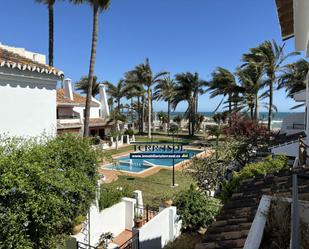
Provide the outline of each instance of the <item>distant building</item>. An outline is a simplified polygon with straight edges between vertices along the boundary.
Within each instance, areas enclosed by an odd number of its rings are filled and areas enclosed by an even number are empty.
[[[55,135],[57,127],[56,112],[56,88],[57,82],[61,80],[64,75],[62,71],[46,65],[46,59],[44,55],[27,51],[22,48],[17,48],[6,46],[0,44],[0,115],[1,119],[0,124],[0,134],[6,133],[11,136],[39,136],[45,133],[48,135]]]
[[[70,79],[66,79],[63,84],[63,88],[57,90],[57,128],[58,134],[66,132],[71,132],[81,134],[83,133],[84,120],[85,114],[85,109],[86,97],[80,95],[80,94],[73,92],[72,84]],[[100,136],[101,139],[105,139],[109,133],[113,124],[110,122],[109,115],[110,115],[108,106],[106,93],[104,85],[100,85],[100,96],[99,100],[92,97],[91,103],[90,114],[90,122],[89,127],[90,131],[90,135],[95,136]]]

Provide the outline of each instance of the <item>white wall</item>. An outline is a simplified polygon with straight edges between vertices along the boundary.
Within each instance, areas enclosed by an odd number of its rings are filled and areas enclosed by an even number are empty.
[[[297,126],[293,129],[293,124],[305,124],[305,113],[303,112],[299,112],[301,113],[294,113],[289,115],[284,118],[282,123],[280,133],[282,134],[286,133],[288,135],[294,134],[303,131],[305,131],[305,127]],[[296,128],[300,128],[301,129],[296,129]]]
[[[90,209],[90,234],[91,232],[90,240],[90,244],[95,247],[100,242],[100,238],[101,234],[109,232],[113,233],[114,237],[118,235],[126,229],[131,230],[134,224],[134,208],[135,200],[130,198],[123,198],[122,201],[116,204],[109,208],[100,211],[97,204],[93,204]],[[79,242],[87,243],[88,239],[86,234],[82,232],[74,236]]]
[[[11,136],[39,136],[44,132],[50,135],[56,135],[56,85],[58,78],[51,75],[46,75],[35,72],[21,71],[17,69],[0,68],[0,115],[1,119],[0,126],[0,133],[7,133]]]
[[[271,148],[271,152],[277,155],[282,154],[284,155],[298,157],[299,142],[297,141],[294,143],[292,143],[280,146],[274,147]]]
[[[139,229],[139,233],[140,249],[158,249],[162,248],[170,241],[172,241],[180,235],[181,221],[177,221],[176,207],[170,207],[162,210],[160,213]],[[138,232],[134,229],[134,233]]]
[[[91,107],[90,112],[90,118],[100,118],[100,107]],[[81,118],[84,119],[84,111],[85,107],[74,107],[73,109],[74,111],[79,113]]]

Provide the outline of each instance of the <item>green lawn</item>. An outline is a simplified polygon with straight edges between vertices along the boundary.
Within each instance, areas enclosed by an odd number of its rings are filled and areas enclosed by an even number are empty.
[[[144,204],[147,204],[151,206],[156,207],[161,204],[162,199],[165,197],[173,198],[180,190],[188,188],[194,181],[190,176],[180,171],[176,171],[175,174],[176,183],[180,186],[173,188],[171,187],[172,179],[172,171],[162,169],[157,173],[151,176],[144,178],[133,177],[125,176],[119,176],[119,179],[115,182],[109,184],[117,186],[122,186],[120,187],[126,186],[134,190],[142,190],[143,196]]]
[[[121,148],[118,148],[118,150],[114,149],[109,150],[105,150],[105,152],[109,155],[114,155],[122,153],[127,152],[134,149],[134,146],[132,145],[124,147]]]

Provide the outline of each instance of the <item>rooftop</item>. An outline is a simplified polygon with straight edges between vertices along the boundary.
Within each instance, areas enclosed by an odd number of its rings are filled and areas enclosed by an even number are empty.
[[[278,15],[281,28],[281,33],[283,40],[285,40],[293,36],[294,36],[294,15],[293,0],[276,0]]]
[[[265,176],[259,176],[255,178],[248,179],[243,181],[238,189],[238,193],[234,193],[230,201],[226,204],[224,206],[221,213],[208,229],[203,244],[201,244],[196,248],[201,249],[238,249],[243,248],[252,223],[258,208],[260,200],[263,195],[270,195],[286,197],[291,197],[292,179],[292,172],[309,174],[309,169],[298,168],[291,171],[284,171]],[[309,196],[308,192],[309,186],[309,182],[304,180],[299,182],[299,199],[304,200],[308,200]]]
[[[65,74],[63,72],[55,68],[50,66],[40,62],[44,61],[40,58],[39,57],[36,61],[36,55],[41,56],[38,54],[32,53],[33,55],[33,59],[31,59],[23,53],[26,50],[18,50],[18,48],[11,48],[10,50],[10,47],[1,45],[0,48],[0,67],[15,68],[20,70],[23,71],[27,70],[33,72],[35,71],[39,73],[53,75],[60,77],[61,77]]]
[[[80,106],[85,106],[86,101],[86,97],[83,96],[77,93],[73,93],[73,99],[72,101],[69,97],[65,96],[65,90],[63,89],[57,89],[57,105],[63,105]],[[91,101],[91,106],[94,107],[98,107],[101,106],[97,103],[93,101]]]

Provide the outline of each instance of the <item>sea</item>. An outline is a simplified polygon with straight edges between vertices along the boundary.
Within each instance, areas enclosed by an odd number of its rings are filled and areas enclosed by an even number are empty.
[[[285,116],[292,114],[294,112],[274,112],[273,114],[272,125],[272,129],[280,129],[281,127],[282,122]],[[268,117],[268,113],[266,112],[260,112],[259,116],[261,121],[267,123]],[[212,112],[198,112],[201,114],[207,117],[211,117],[215,114]],[[172,118],[178,115],[184,115],[184,112],[171,112],[171,118]]]

